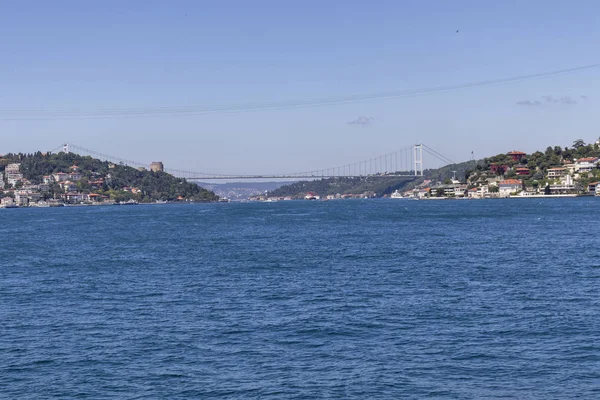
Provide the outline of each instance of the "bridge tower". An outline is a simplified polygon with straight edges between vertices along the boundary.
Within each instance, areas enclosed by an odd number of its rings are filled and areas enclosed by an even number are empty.
[[[423,145],[421,144],[417,144],[413,146],[414,155],[413,159],[414,161],[414,170],[415,176],[423,176]]]
[[[63,151],[65,154],[69,154],[69,145],[70,144],[66,143],[64,144],[63,145]]]

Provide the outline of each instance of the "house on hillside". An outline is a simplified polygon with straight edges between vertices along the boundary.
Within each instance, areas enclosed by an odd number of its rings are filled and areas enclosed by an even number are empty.
[[[526,153],[520,151],[514,150],[508,153],[507,154],[512,157],[513,160],[519,162],[526,156]]]
[[[62,189],[66,192],[72,192],[76,190],[77,189],[77,185],[76,184],[72,182],[67,180],[67,181],[62,182],[59,184],[61,188]]]
[[[556,168],[549,168],[547,171],[547,175],[549,179],[556,179],[561,177],[565,175],[566,173],[566,168],[562,167],[558,167]]]
[[[55,182],[60,182],[68,180],[68,178],[69,174],[61,172],[57,172],[59,173],[54,173],[52,176]]]
[[[489,165],[490,171],[491,171],[496,174],[501,175],[505,173],[509,168],[510,167],[506,164],[498,163],[494,163]]]
[[[581,158],[575,161],[575,170],[578,172],[589,172],[598,167],[598,163],[600,160],[598,157],[587,157],[585,158]]]
[[[530,169],[524,166],[517,166],[515,169],[516,174],[520,176],[528,176],[530,173]]]
[[[83,175],[79,172],[72,172],[68,174],[68,179],[74,181],[78,181],[82,179]]]

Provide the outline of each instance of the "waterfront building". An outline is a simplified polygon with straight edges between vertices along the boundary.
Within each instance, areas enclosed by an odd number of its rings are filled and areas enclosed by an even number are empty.
[[[150,170],[154,172],[163,172],[164,170],[164,166],[162,162],[158,161],[154,162],[152,162],[150,166]]]
[[[68,192],[63,195],[65,202],[70,203],[77,203],[83,201],[87,198],[87,195],[86,195],[82,193],[72,192]]]
[[[5,207],[9,207],[15,204],[13,198],[9,197],[5,197],[1,199],[0,200],[0,206]]]
[[[506,196],[519,191],[522,189],[522,183],[520,180],[512,179],[505,179],[505,180],[498,182],[499,194],[505,196]]]
[[[559,184],[548,185],[549,193],[552,194],[574,194],[578,192],[579,188],[574,182],[572,176],[566,175]]]

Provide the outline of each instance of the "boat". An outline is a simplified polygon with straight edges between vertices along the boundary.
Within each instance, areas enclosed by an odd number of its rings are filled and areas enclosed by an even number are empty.
[[[399,199],[406,199],[409,197],[405,197],[397,190],[395,190],[390,196],[390,198]]]
[[[137,201],[133,199],[129,199],[129,200],[124,202],[122,201],[117,204],[124,205],[135,205],[139,204],[138,201]]]

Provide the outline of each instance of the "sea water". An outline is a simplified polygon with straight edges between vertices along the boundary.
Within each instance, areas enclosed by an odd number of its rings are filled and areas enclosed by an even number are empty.
[[[0,210],[0,397],[13,399],[122,398],[196,399],[201,398],[328,398],[363,399],[422,398],[474,399],[489,398],[600,398],[600,198],[461,201],[351,200],[344,201],[81,207]]]

